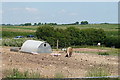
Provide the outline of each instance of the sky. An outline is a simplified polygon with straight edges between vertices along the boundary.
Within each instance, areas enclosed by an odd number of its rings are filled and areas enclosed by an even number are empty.
[[[46,23],[55,23],[62,24],[73,23],[77,21],[79,22],[84,21],[88,21],[90,23],[117,23],[118,21],[118,2],[3,2],[2,5],[2,10],[0,10],[0,14],[2,15],[2,23],[5,24],[16,24],[31,23],[39,23],[37,22]]]

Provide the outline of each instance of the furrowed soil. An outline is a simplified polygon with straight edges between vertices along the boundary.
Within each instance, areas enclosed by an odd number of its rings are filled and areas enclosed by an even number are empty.
[[[5,70],[7,70],[11,69],[16,68],[20,71],[23,72],[27,70],[30,72],[37,72],[44,76],[45,77],[53,78],[57,72],[58,73],[63,74],[65,78],[75,78],[86,77],[89,71],[95,70],[97,68],[103,68],[107,73],[108,71],[108,76],[117,76],[118,74],[118,56],[104,55],[91,54],[83,53],[73,53],[72,57],[69,58],[64,56],[67,54],[65,52],[55,51],[54,52],[54,53],[58,53],[62,55],[60,56],[53,56],[49,54],[32,54],[16,52],[12,52],[10,51],[10,47],[3,47],[2,54],[2,70],[3,72],[2,77],[5,77]],[[76,51],[87,51],[85,50],[97,52],[97,51],[101,52],[100,51],[100,50],[85,48],[77,48],[73,50]],[[102,53],[104,50],[101,51]],[[106,50],[105,51],[106,53]]]

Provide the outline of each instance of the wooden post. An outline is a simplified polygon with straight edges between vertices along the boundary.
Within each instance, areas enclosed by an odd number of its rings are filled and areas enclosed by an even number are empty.
[[[58,39],[57,41],[57,51],[58,49],[58,45],[59,47],[58,43],[59,44],[58,42],[60,41]]]

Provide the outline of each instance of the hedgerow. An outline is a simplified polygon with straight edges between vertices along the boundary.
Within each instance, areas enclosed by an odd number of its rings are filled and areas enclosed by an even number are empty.
[[[87,45],[97,45],[98,41],[99,42],[103,44],[105,43],[106,35],[103,29],[95,29],[91,28],[85,29],[80,30],[79,28],[71,27],[69,27],[63,30],[64,29],[58,29],[58,28],[56,29],[47,25],[43,26],[41,26],[37,28],[36,35],[38,39],[41,39],[46,41],[51,44],[52,47],[55,47],[56,45],[56,41],[59,40],[59,47],[65,47],[72,46]]]

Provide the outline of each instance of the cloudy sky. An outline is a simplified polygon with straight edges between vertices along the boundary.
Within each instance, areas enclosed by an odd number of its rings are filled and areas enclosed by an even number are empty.
[[[2,14],[2,23],[9,24],[18,24],[30,22],[33,23],[37,22],[48,23],[52,22],[59,23],[72,23],[77,21],[82,22],[80,21],[86,20],[90,23],[105,23],[103,22],[112,23],[117,23],[118,21],[118,3],[116,2],[3,2],[2,5],[2,11],[0,11],[0,14]]]

